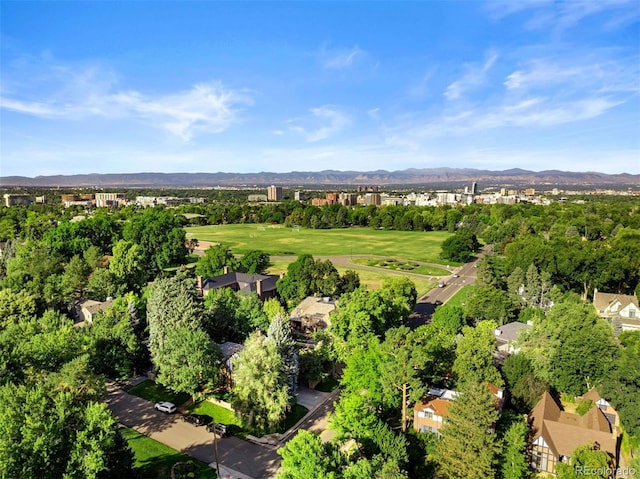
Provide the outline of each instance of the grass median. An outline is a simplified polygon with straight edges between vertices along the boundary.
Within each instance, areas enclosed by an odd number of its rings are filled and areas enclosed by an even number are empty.
[[[140,479],[163,479],[171,477],[171,470],[174,464],[179,462],[186,463],[193,463],[196,472],[194,477],[198,479],[215,479],[216,475],[214,471],[205,464],[173,449],[130,428],[121,428],[120,431],[134,453],[135,459],[135,467]]]

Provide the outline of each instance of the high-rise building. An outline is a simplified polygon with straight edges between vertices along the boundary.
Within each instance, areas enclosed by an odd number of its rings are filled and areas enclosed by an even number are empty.
[[[272,185],[267,188],[267,195],[268,201],[281,201],[283,196],[283,188],[279,186],[276,186]]]
[[[306,197],[305,192],[303,191],[295,191],[294,195],[294,199],[297,201],[305,201]]]
[[[472,182],[471,189],[471,194],[476,194],[478,193],[478,189],[477,184],[476,182]]]

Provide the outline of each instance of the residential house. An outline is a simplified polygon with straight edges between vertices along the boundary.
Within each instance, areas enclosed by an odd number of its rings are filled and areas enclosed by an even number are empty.
[[[496,338],[496,342],[498,351],[506,356],[512,354],[519,352],[520,348],[516,344],[518,338],[522,331],[530,330],[531,325],[518,322],[511,322],[499,327],[494,330],[494,334]]]
[[[442,426],[448,416],[448,408],[460,393],[452,390],[436,388],[433,387],[428,389],[428,393],[423,399],[414,406],[414,429],[420,432],[431,432],[439,435]],[[492,384],[487,385],[494,396],[496,403],[496,409],[501,410],[505,402],[504,390]]]
[[[540,400],[532,410],[529,416],[532,432],[530,447],[531,453],[531,465],[536,471],[554,474],[555,466],[558,462],[567,462],[576,448],[591,443],[603,451],[607,452],[611,457],[613,468],[616,467],[618,452],[618,428],[612,427],[600,407],[592,407],[587,413],[582,416],[562,410],[549,393],[545,392]]]
[[[245,348],[242,344],[231,342],[226,342],[221,344],[217,344],[222,356],[221,379],[221,383],[228,391],[233,387],[232,372],[233,374],[233,360],[237,357],[238,353]]]
[[[75,308],[77,320],[76,324],[81,325],[88,325],[92,324],[94,316],[99,312],[105,311],[112,306],[113,300],[109,299],[106,301],[85,300],[77,304]]]
[[[205,297],[212,289],[226,288],[230,288],[235,291],[243,292],[248,294],[252,293],[256,293],[260,299],[264,301],[275,296],[277,292],[276,287],[276,283],[280,276],[276,275],[267,275],[251,274],[236,272],[229,272],[225,266],[223,275],[205,279],[198,277],[198,290]]]
[[[611,426],[612,430],[617,430],[620,426],[620,420],[619,416],[617,412],[609,402],[602,398],[595,387],[594,387],[579,399],[585,399],[590,400],[600,409]]]
[[[336,309],[336,305],[334,301],[327,297],[320,298],[311,296],[304,299],[290,314],[290,320],[293,330],[303,334],[308,335],[319,330],[323,330],[329,327],[330,323],[330,314]]]
[[[593,298],[593,304],[599,316],[610,321],[619,320],[623,331],[640,331],[640,309],[637,296],[611,293],[602,293],[595,288]]]

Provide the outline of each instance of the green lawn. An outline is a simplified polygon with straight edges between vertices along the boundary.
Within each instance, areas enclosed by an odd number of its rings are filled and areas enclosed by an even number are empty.
[[[382,269],[375,271],[360,269],[356,263],[352,266],[348,267],[337,266],[336,268],[340,274],[344,274],[348,270],[353,270],[357,272],[360,278],[362,284],[366,285],[370,289],[379,289],[384,279],[390,277],[395,277],[396,275],[386,272]],[[426,278],[422,279],[420,278],[410,277],[416,286],[419,296],[427,292],[435,286],[435,282]],[[271,265],[267,272],[269,274],[279,274],[287,271],[288,261],[271,261]]]
[[[466,299],[472,292],[476,286],[470,285],[465,285],[445,304],[450,305],[454,305],[458,306],[465,307]]]
[[[188,236],[204,241],[220,242],[231,247],[234,253],[242,253],[259,248],[272,256],[297,255],[306,253],[318,256],[343,256],[357,254],[368,254],[401,258],[418,261],[446,264],[439,257],[442,242],[451,235],[446,232],[422,232],[379,230],[367,228],[352,228],[321,230],[301,228],[287,228],[282,225],[267,225],[244,224],[240,225],[198,226],[185,228]]]
[[[198,473],[195,477],[199,479],[212,479],[216,478],[215,472],[205,464],[187,456],[129,428],[121,428],[120,431],[134,452],[135,458],[135,466],[139,475],[140,479],[165,479],[170,477],[172,466],[178,462],[190,462],[195,463]]]
[[[425,265],[421,265],[411,261],[402,261],[389,258],[355,258],[351,261],[356,264],[357,264],[403,272],[408,272],[430,276],[445,276],[450,273],[446,269]]]
[[[330,375],[327,379],[321,382],[317,385],[315,389],[319,391],[326,392],[331,392],[339,386],[339,382],[335,377],[331,376]]]
[[[153,381],[148,379],[132,388],[127,392],[152,402],[168,401],[178,406],[184,403],[190,399],[189,395],[185,393],[178,394],[165,389],[162,385],[158,384]]]
[[[233,435],[243,437],[253,432],[242,429],[240,421],[233,411],[205,400],[195,404],[190,409],[191,413],[204,414],[212,417],[218,422],[231,425]],[[307,414],[308,409],[296,403],[293,408],[287,415],[284,422],[277,432],[282,433],[291,427]]]
[[[283,433],[294,425],[308,413],[308,409],[300,404],[295,404],[293,408],[287,415],[284,422],[283,427],[276,432]]]
[[[194,413],[207,415],[214,418],[215,422],[233,425],[240,426],[240,422],[233,411],[205,400],[195,404],[189,410]]]

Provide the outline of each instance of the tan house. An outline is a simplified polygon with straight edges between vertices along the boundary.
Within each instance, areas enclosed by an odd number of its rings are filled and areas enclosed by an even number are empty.
[[[452,390],[436,388],[429,388],[428,393],[422,401],[416,403],[414,407],[414,430],[421,432],[431,432],[439,435],[442,426],[448,416],[448,409],[459,393]],[[493,394],[496,402],[496,408],[501,411],[504,404],[504,391],[492,384],[487,385]]]
[[[611,293],[602,293],[595,288],[593,298],[593,304],[599,316],[611,321],[617,318],[620,320],[623,331],[640,331],[640,309],[638,299],[635,295],[627,295]]]
[[[114,300],[108,300],[103,302],[91,300],[84,300],[76,306],[76,314],[77,320],[76,324],[92,324],[95,314],[99,312],[105,311],[112,306]]]
[[[319,330],[323,330],[329,327],[330,323],[330,314],[336,309],[336,305],[334,301],[327,297],[307,297],[291,312],[290,317],[291,326],[294,331],[307,335]]]
[[[619,433],[617,427],[612,427],[602,410],[598,407],[592,407],[587,413],[582,416],[562,410],[549,393],[545,392],[540,400],[530,413],[529,419],[532,429],[531,444],[531,465],[536,471],[554,474],[557,462],[567,462],[576,448],[588,444],[592,443],[601,450],[606,452],[610,455],[613,469],[617,465],[618,442]]]

